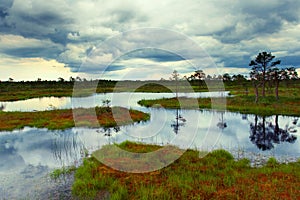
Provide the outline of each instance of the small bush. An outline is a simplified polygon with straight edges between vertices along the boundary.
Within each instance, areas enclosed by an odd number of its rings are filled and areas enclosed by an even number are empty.
[[[236,163],[235,161],[235,166],[238,168],[250,168],[251,167],[251,163],[249,159],[245,158],[244,158],[240,160],[239,159]]]
[[[228,151],[221,149],[219,150],[215,150],[208,154],[209,157],[213,157],[220,160],[231,161],[229,160],[234,160],[234,158]]]
[[[276,159],[277,158],[272,157],[270,158],[269,158],[266,164],[268,167],[275,167],[279,165],[279,164]]]

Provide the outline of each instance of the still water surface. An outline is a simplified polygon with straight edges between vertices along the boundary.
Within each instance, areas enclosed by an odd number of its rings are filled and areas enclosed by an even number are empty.
[[[151,120],[148,122],[108,129],[74,128],[62,131],[50,131],[46,129],[28,128],[21,130],[0,132],[0,199],[16,199],[28,197],[37,197],[40,192],[52,186],[46,178],[48,171],[64,166],[78,165],[85,151],[91,152],[106,144],[114,142],[118,143],[127,140],[164,145],[173,144],[183,148],[191,148],[208,151],[219,148],[227,149],[237,157],[247,157],[251,159],[258,156],[267,157],[273,156],[284,161],[300,157],[300,121],[295,117],[278,116],[264,117],[227,112],[219,112],[204,110],[174,110],[159,108],[145,108],[138,105],[137,101],[141,99],[152,99],[166,97],[173,97],[173,94],[165,93],[110,93],[106,94],[97,94],[93,96],[72,99],[68,97],[60,98],[54,97],[4,103],[6,111],[25,111],[44,110],[56,108],[87,107],[92,107],[96,105],[102,105],[102,100],[108,99],[112,100],[112,105],[138,109],[151,114]],[[179,94],[182,96],[199,97],[225,96],[229,93],[217,93]]]

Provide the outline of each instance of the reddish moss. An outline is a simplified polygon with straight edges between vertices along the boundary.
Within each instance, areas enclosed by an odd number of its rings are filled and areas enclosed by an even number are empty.
[[[26,126],[41,128],[58,129],[63,129],[70,128],[75,126],[74,122],[73,113],[71,109],[65,109],[61,110],[42,111],[36,112],[0,112],[0,130],[10,130],[22,128]],[[102,111],[103,108],[95,108],[103,112],[97,112],[97,120],[95,120],[94,113],[92,109],[85,109],[81,108],[75,111],[81,114],[76,117],[76,125],[92,127],[96,127],[103,126],[107,127],[111,126],[128,124],[134,122],[140,121],[144,121],[149,119],[149,115],[145,113],[139,111],[129,110],[125,108],[117,108],[116,111],[117,115],[123,117],[119,117],[115,121],[115,117],[110,109]],[[128,111],[132,119],[127,119]],[[115,122],[118,121],[118,124]]]

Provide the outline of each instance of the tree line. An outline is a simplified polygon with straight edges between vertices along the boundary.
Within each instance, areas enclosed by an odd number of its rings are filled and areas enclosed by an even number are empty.
[[[295,67],[280,67],[281,60],[274,60],[275,56],[270,52],[262,52],[257,55],[255,59],[250,61],[249,66],[251,69],[249,75],[249,77],[241,74],[233,75],[232,76],[228,73],[221,75],[206,75],[203,70],[197,70],[189,76],[184,76],[183,79],[185,79],[192,83],[194,82],[198,82],[200,88],[207,80],[221,80],[228,85],[232,84],[238,84],[242,85],[245,89],[246,94],[248,94],[248,83],[251,82],[254,88],[255,94],[255,102],[258,102],[259,98],[259,89],[261,89],[261,96],[264,97],[266,96],[266,90],[267,88],[270,92],[272,88],[275,88],[275,94],[277,101],[279,98],[279,84],[284,81],[287,86],[289,82],[294,80],[298,80],[299,78]]]
[[[275,86],[275,93],[277,101],[279,98],[279,83],[283,80],[294,80],[298,79],[298,75],[296,71],[295,67],[290,67],[284,68],[276,67],[281,64],[281,60],[275,60],[274,61],[275,57],[271,52],[260,52],[256,57],[256,58],[249,63],[249,66],[252,67],[250,73],[251,83],[252,81],[255,91],[255,95],[256,97],[255,102],[258,102],[259,94],[258,90],[260,86],[262,90],[262,96],[265,97],[266,85],[269,84],[269,87]]]

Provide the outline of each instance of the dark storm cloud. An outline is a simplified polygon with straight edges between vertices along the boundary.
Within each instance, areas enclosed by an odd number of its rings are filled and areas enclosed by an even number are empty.
[[[54,26],[63,24],[68,23],[69,20],[66,19],[61,16],[57,13],[52,13],[48,11],[48,12],[39,13],[37,14],[21,13],[16,13],[15,17],[16,16],[20,22],[25,21],[32,23],[33,26],[38,25],[36,26],[41,26],[48,27],[50,24],[50,26]]]
[[[279,31],[282,27],[283,21],[280,19],[276,19],[274,20],[270,18],[263,19],[259,19],[253,16],[249,16],[251,17],[246,17],[243,21],[231,27],[226,28],[226,29],[215,34],[214,33],[215,37],[223,43],[233,43],[231,44],[237,43],[243,40],[247,40],[266,34],[271,34]]]
[[[286,28],[299,26],[300,0],[288,0],[284,1],[274,0],[267,1],[263,0],[241,1],[232,0],[208,1],[198,1],[188,0],[184,3],[179,2],[143,1],[79,1],[53,0],[49,1],[29,0],[0,0],[0,35],[12,35],[21,36],[26,39],[34,38],[40,41],[42,45],[32,45],[26,42],[27,46],[15,45],[9,48],[0,46],[0,53],[10,56],[25,58],[35,57],[55,59],[64,64],[74,72],[78,71],[84,58],[89,55],[94,46],[121,32],[142,27],[159,27],[174,30],[184,34],[191,38],[204,37],[199,43],[208,43],[207,51],[211,54],[216,63],[225,67],[233,67],[246,68],[253,56],[260,50],[289,52],[282,56],[283,63],[294,66],[299,65],[298,56],[288,56],[288,54],[299,55],[300,51],[292,45],[299,46],[298,31],[283,33]],[[124,56],[105,70],[116,71],[131,67],[129,60],[141,59],[145,61],[145,68],[148,63],[153,63],[182,62],[183,58],[173,53],[161,50],[146,49],[133,52]],[[130,45],[134,46],[140,42],[147,46],[147,35],[138,35],[123,42],[122,46]],[[158,44],[173,40],[164,35],[158,35]],[[281,42],[273,45],[262,39],[263,37],[277,39]],[[192,49],[185,49],[190,54],[189,58],[200,58]],[[234,55],[227,55],[232,51],[241,51],[246,53]],[[85,68],[88,73],[93,73],[98,67]],[[289,45],[285,45],[285,40],[290,39],[294,42]],[[214,44],[209,44],[210,40]]]
[[[65,45],[69,42],[68,37],[69,31],[65,30],[61,30],[55,29],[55,32],[54,33],[50,33],[44,36],[46,38],[48,38],[55,43],[59,43],[60,44]]]
[[[73,72],[84,72],[93,74],[96,73],[102,74],[101,73],[117,71],[122,70],[128,68],[128,66],[122,65],[118,65],[112,64],[108,66],[104,69],[103,68],[99,66],[100,67],[86,67],[82,68],[82,63],[67,63],[67,65],[71,70]]]
[[[150,60],[157,62],[173,62],[177,61],[186,60],[180,56],[170,52],[158,49],[141,49],[143,50],[138,50],[130,53],[130,54],[125,55],[123,59],[127,59],[138,58]]]
[[[0,13],[1,13],[0,17],[3,18],[7,16],[8,14],[8,9],[11,8],[12,4],[13,4],[13,0],[3,0],[1,1],[0,2]]]
[[[230,57],[222,56],[222,60],[221,58],[219,62],[221,63],[223,62],[226,67],[243,68],[247,68],[250,72],[251,67],[249,67],[249,64],[252,59],[254,59],[254,58],[248,55],[246,56],[242,56]],[[281,60],[281,65],[282,67],[289,66],[300,67],[300,57],[298,56],[283,56],[281,57],[276,55],[276,54],[272,54],[276,56],[274,60]]]
[[[70,69],[70,71],[73,72],[79,72],[80,68],[82,63],[77,62],[73,62],[69,61],[67,62],[63,62],[65,63],[65,67],[71,68]],[[84,71],[86,72],[90,72],[92,73],[94,69],[90,69],[89,71],[87,70]]]
[[[7,30],[11,27],[7,24],[6,20],[6,18],[9,14],[8,11],[12,5],[13,1],[11,0],[2,0],[4,1],[0,1],[0,33],[2,32],[1,30]]]
[[[244,56],[228,57],[224,57],[226,56],[222,57],[222,59],[220,59],[220,62],[224,62],[224,65],[228,67],[243,68],[249,68],[249,64],[252,58],[249,56]]]
[[[224,43],[237,43],[243,40],[246,40],[261,36],[263,35],[276,33],[282,30],[285,22],[291,23],[295,23],[299,22],[300,2],[295,0],[287,1],[276,1],[271,1],[252,3],[241,1],[236,5],[237,8],[233,11],[240,11],[236,13],[237,20],[235,24],[220,31],[213,34],[217,39]]]
[[[8,14],[6,10],[5,9],[1,9],[0,7],[0,18],[2,18],[2,19],[6,17],[7,15],[8,17]]]
[[[10,55],[16,57],[29,58],[36,57],[40,57],[48,59],[56,59],[57,57],[62,51],[61,51],[54,47],[51,48],[47,47],[35,47],[29,48],[23,47],[21,48],[11,49],[7,49],[3,51],[2,52],[8,55]]]
[[[300,56],[283,56],[285,57],[281,57],[277,58],[280,59],[283,66],[289,66],[300,67]]]
[[[110,65],[104,70],[108,72],[111,71],[118,71],[119,70],[126,69],[126,66],[118,65],[112,65],[114,64]]]
[[[257,17],[259,19],[272,19],[277,18],[290,22],[298,21],[299,19],[299,10],[300,4],[298,0],[288,0],[284,1],[274,0],[272,1],[261,1],[257,1],[257,3],[249,4],[249,2],[245,2],[239,1],[241,2],[237,5],[241,8],[241,12],[244,14]]]
[[[49,12],[47,13],[32,14],[28,13],[14,13],[14,16],[9,18],[7,24],[14,27],[10,30],[6,32],[8,33],[18,35],[29,38],[44,39],[51,39],[54,43],[66,44],[67,40],[67,37],[69,30],[65,29],[63,25],[70,23],[71,21],[70,19],[66,19],[58,14]]]
[[[22,36],[26,38],[34,38],[42,40],[45,39],[51,39],[54,43],[66,44],[67,41],[68,25],[74,23],[72,16],[67,16],[63,10],[50,7],[46,7],[50,2],[26,1],[3,1],[7,3],[0,2],[0,33],[5,34],[9,34],[18,35]]]

